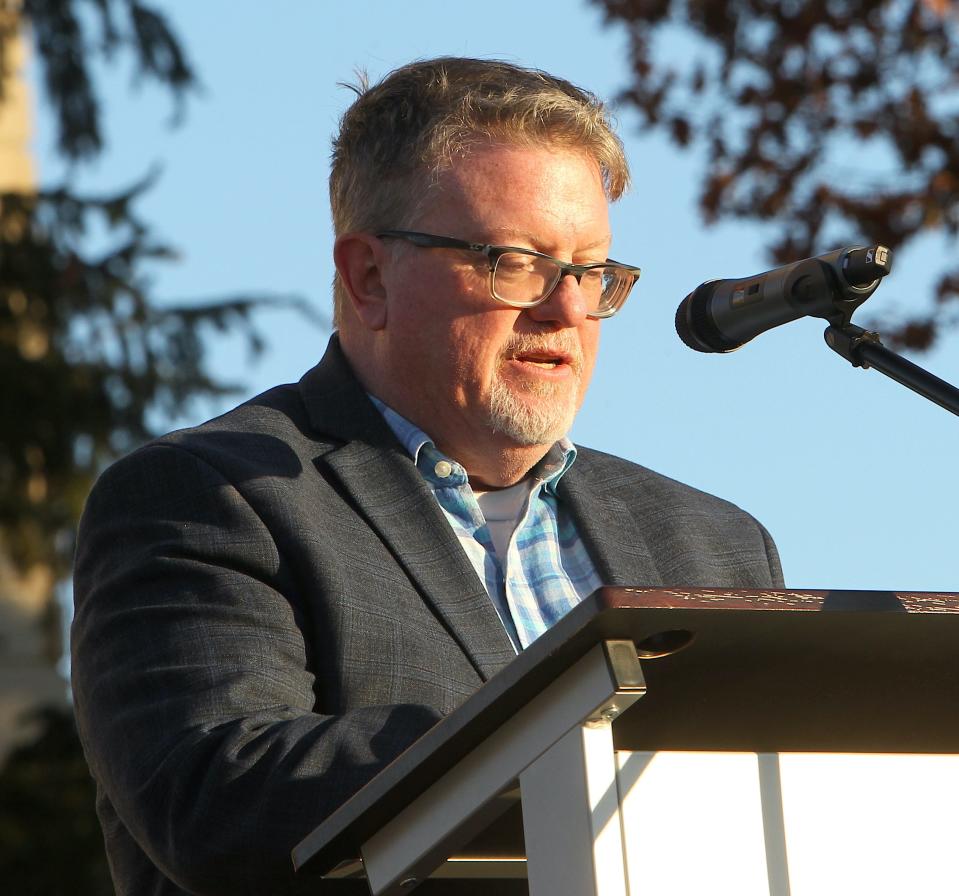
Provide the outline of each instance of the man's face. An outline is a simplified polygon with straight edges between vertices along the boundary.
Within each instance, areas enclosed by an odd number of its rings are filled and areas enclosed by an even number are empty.
[[[451,249],[424,249],[397,240],[382,275],[388,301],[379,362],[391,378],[382,398],[430,434],[440,448],[470,468],[468,460],[478,452],[522,446],[549,446],[568,430],[587,390],[598,346],[599,322],[586,317],[585,300],[574,278],[566,276],[542,305],[524,310],[503,306],[490,297],[488,263],[482,254]],[[610,242],[608,210],[598,165],[585,154],[570,150],[497,145],[478,148],[443,172],[409,229],[476,242],[530,248],[576,264],[606,260]]]

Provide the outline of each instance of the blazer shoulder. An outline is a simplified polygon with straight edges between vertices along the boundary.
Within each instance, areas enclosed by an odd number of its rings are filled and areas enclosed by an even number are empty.
[[[759,584],[769,587],[783,587],[781,563],[775,543],[767,530],[756,518],[733,503],[630,461],[591,449],[577,446],[578,458],[568,475],[576,473],[582,487],[626,504],[638,530],[647,532],[650,541],[660,544],[661,566],[670,567],[662,558],[693,558],[701,565],[706,562],[730,565],[731,572],[710,567],[708,573],[713,583],[724,583],[740,587]],[[742,569],[758,569],[757,575],[746,575]],[[676,582],[689,580],[674,576]]]
[[[293,459],[316,455],[335,442],[312,428],[297,384],[285,384],[273,388],[244,402],[231,410],[198,425],[173,431],[150,440],[116,462],[107,470],[115,472],[159,465],[182,464],[189,455],[230,479],[254,468],[263,471],[274,469],[280,475],[293,464]]]
[[[278,463],[282,468],[284,457],[296,456],[301,464],[312,463],[317,456],[356,440],[379,447],[395,447],[395,438],[354,375],[334,335],[323,358],[296,383],[277,386],[198,426],[175,431],[143,446],[147,450],[159,446],[177,447],[190,452],[220,470],[260,468],[268,472]]]
[[[724,513],[745,514],[743,510],[733,503],[636,463],[598,450],[577,446],[577,461],[573,468],[589,478],[591,487],[628,494],[635,488],[649,495],[651,499],[666,505],[682,504],[692,506],[700,506]]]

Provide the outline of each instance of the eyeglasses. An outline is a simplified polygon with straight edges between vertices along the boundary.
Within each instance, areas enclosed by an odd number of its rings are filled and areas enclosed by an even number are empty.
[[[386,230],[376,235],[380,238],[402,239],[422,248],[449,248],[481,253],[486,257],[489,267],[489,286],[492,297],[503,304],[517,308],[532,308],[544,302],[564,276],[571,275],[575,277],[587,301],[588,317],[598,319],[611,317],[621,308],[640,275],[640,269],[613,261],[584,264],[567,263],[545,254],[524,248],[473,243],[452,238],[399,230]]]

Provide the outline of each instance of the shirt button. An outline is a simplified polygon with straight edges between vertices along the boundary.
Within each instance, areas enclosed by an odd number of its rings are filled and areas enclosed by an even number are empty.
[[[434,468],[434,472],[438,478],[446,478],[450,476],[452,472],[452,466],[448,461],[442,460],[437,462]]]

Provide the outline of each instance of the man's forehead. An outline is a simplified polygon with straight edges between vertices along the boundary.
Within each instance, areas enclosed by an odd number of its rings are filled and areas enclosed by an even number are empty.
[[[508,203],[514,194],[539,187],[549,195],[538,197],[541,204],[553,205],[573,199],[595,201],[600,194],[604,208],[609,204],[598,162],[585,150],[563,146],[512,144],[493,144],[474,148],[469,154],[455,157],[435,172],[421,198],[421,202],[449,200],[468,203],[476,199],[491,199]],[[523,232],[519,226],[515,232]]]

